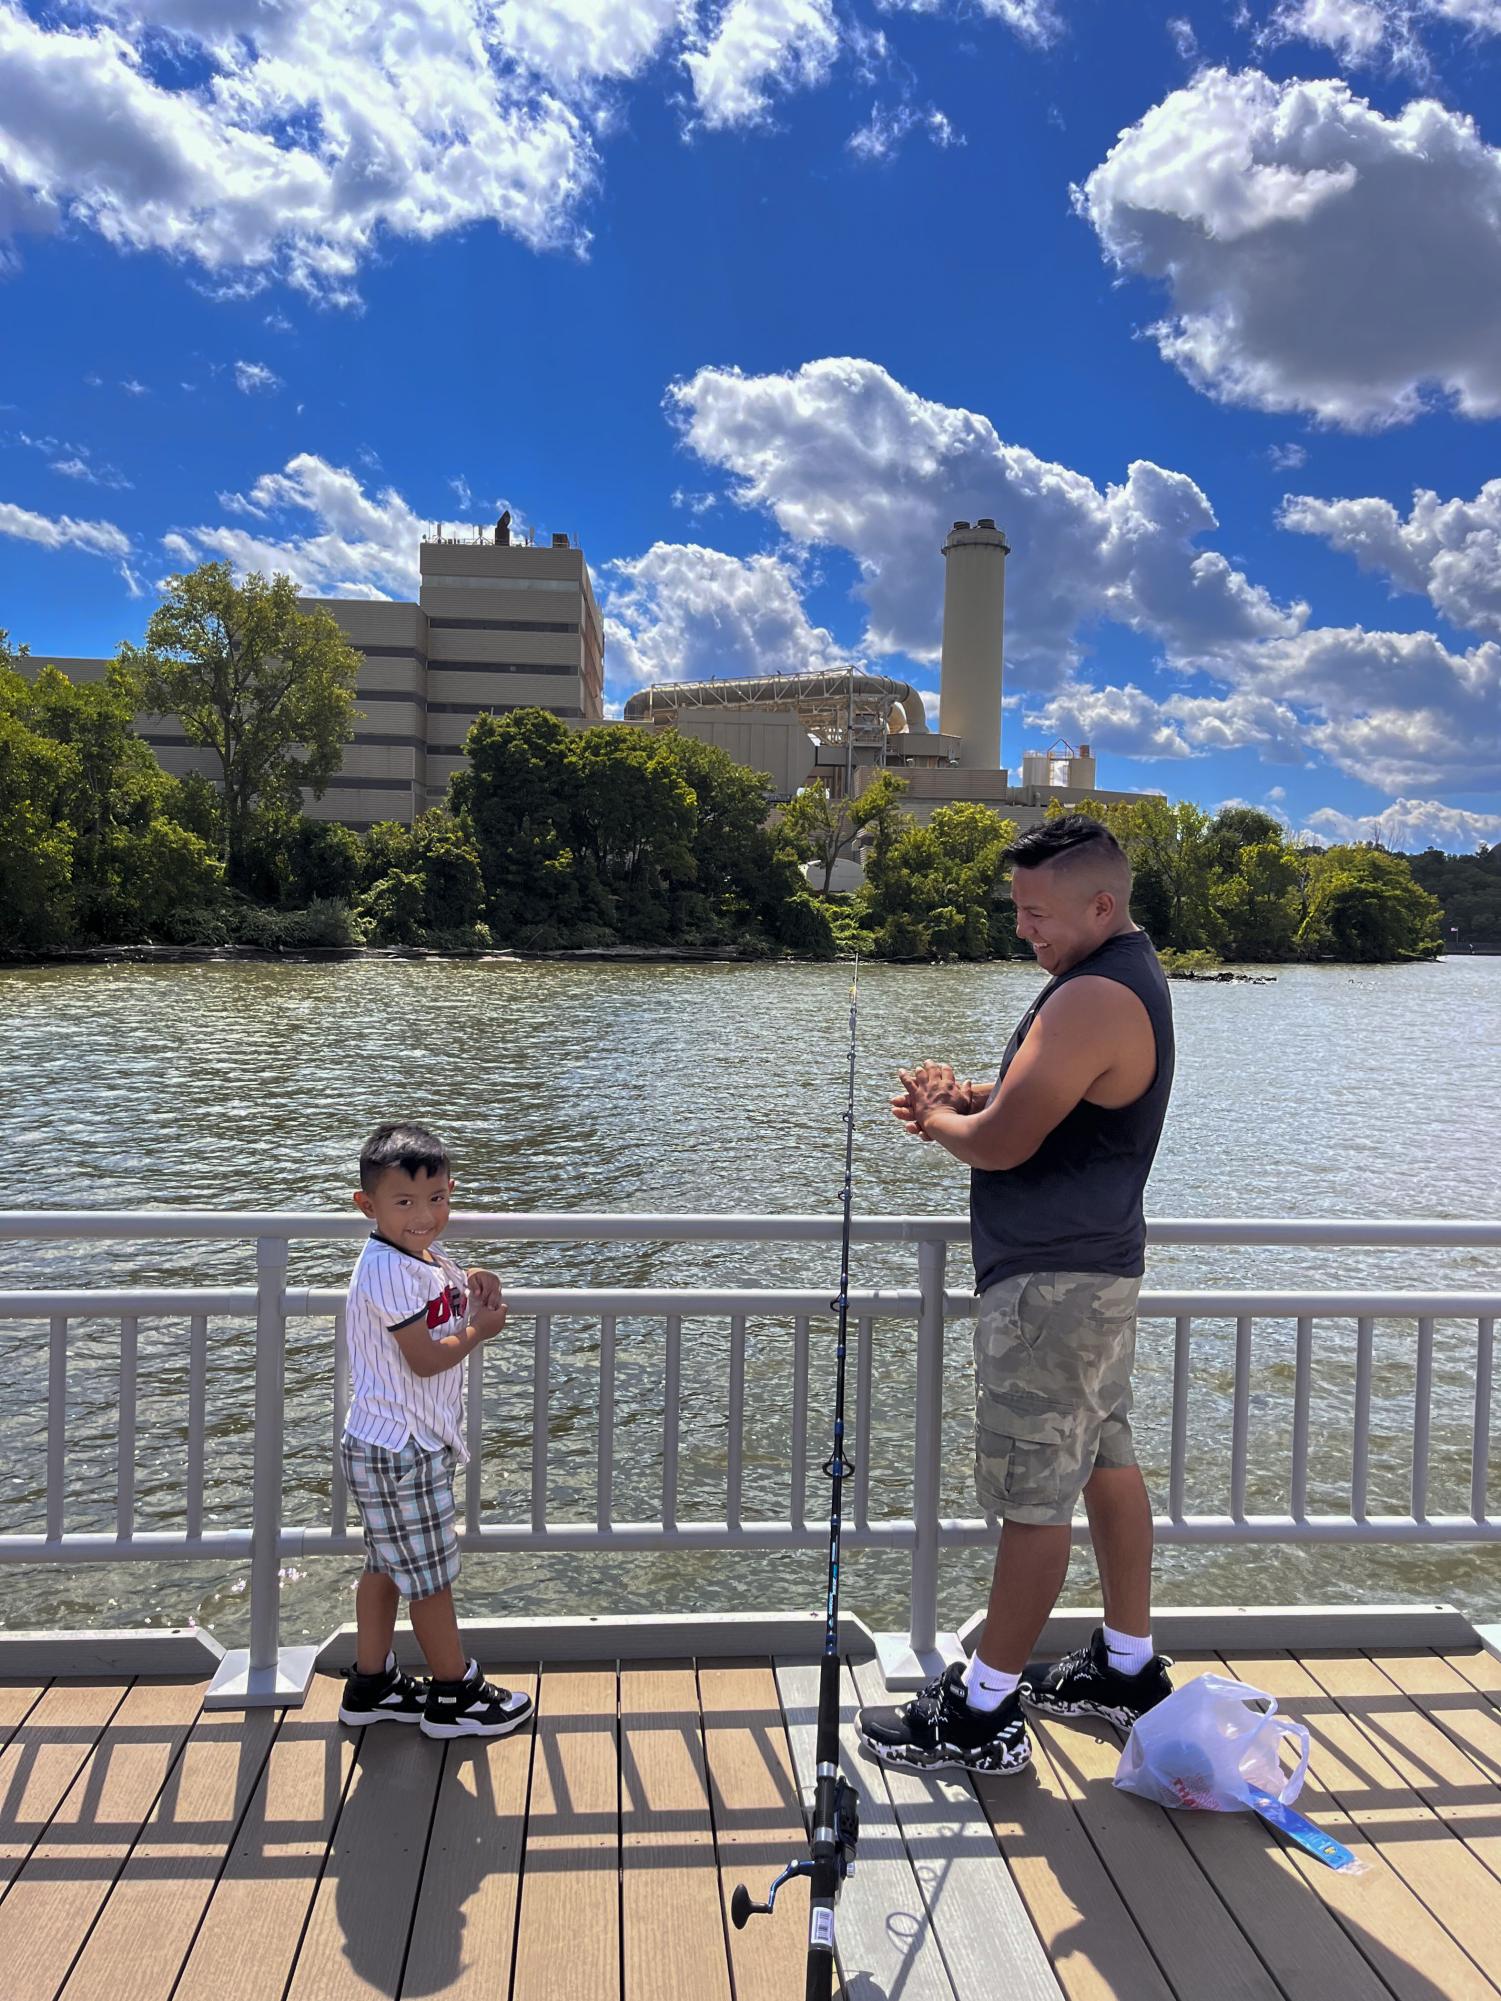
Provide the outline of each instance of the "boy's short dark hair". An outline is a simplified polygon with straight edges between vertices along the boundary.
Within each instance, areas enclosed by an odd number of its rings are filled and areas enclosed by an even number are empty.
[[[360,1185],[365,1194],[372,1193],[384,1172],[399,1168],[414,1178],[420,1173],[436,1176],[451,1174],[451,1159],[445,1144],[427,1128],[411,1122],[378,1125],[364,1144],[359,1159]]]
[[[1115,838],[1101,822],[1083,814],[1064,814],[1044,822],[1022,833],[1003,858],[1012,868],[1033,869],[1067,857],[1096,860],[1106,855],[1117,858],[1123,865],[1127,859]]]

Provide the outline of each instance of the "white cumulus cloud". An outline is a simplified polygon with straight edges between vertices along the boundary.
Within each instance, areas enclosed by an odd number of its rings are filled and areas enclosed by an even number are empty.
[[[0,535],[27,542],[50,551],[72,548],[122,562],[129,556],[131,545],[129,537],[113,523],[102,520],[81,520],[67,515],[49,517],[7,502],[0,502]]]
[[[1284,528],[1324,539],[1333,548],[1354,557],[1362,569],[1385,575],[1397,589],[1426,594],[1436,610],[1459,625],[1501,638],[1501,478],[1487,482],[1473,499],[1441,500],[1434,490],[1418,489],[1405,518],[1390,501],[1377,497],[1324,500],[1306,494],[1286,497],[1278,518]]]
[[[1306,831],[1324,845],[1379,842],[1388,848],[1410,853],[1434,847],[1453,852],[1470,852],[1501,840],[1501,814],[1480,813],[1448,805],[1440,801],[1399,798],[1374,816],[1351,815],[1327,806],[1307,815]]]
[[[818,85],[829,76],[840,49],[840,33],[831,0],[725,0],[711,24],[683,56],[700,118],[710,128],[756,123],[768,116],[775,93]]]
[[[803,603],[804,574],[796,564],[775,553],[738,557],[700,545],[657,542],[641,556],[609,564],[605,576],[606,633],[613,684],[639,686],[667,679],[718,679],[757,674],[802,672],[847,667],[851,661],[826,629],[811,623]]]
[[[1422,98],[1389,117],[1337,79],[1278,82],[1260,72],[1210,69],[1169,95],[1127,130],[1073,196],[1115,268],[1166,287],[1171,310],[1150,330],[1162,354],[1202,392],[1269,411],[1306,411],[1328,424],[1367,429],[1410,420],[1435,399],[1449,399],[1469,417],[1501,415],[1501,346],[1493,334],[1501,314],[1501,156],[1467,115]]]

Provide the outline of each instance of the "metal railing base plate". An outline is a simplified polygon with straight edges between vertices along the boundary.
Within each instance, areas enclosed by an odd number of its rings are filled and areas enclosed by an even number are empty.
[[[268,1707],[291,1708],[303,1705],[317,1665],[321,1647],[309,1645],[280,1649],[274,1664],[264,1667],[251,1667],[247,1648],[226,1652],[204,1697],[203,1708],[212,1710]]]
[[[951,1663],[965,1660],[966,1652],[957,1633],[939,1633],[932,1648],[914,1649],[907,1633],[886,1632],[875,1634],[876,1659],[888,1688],[894,1691],[918,1690]]]

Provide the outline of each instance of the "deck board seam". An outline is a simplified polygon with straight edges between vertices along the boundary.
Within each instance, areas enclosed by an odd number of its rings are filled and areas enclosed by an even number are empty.
[[[133,1677],[122,1686],[118,1700],[92,1737],[67,1783],[50,1809],[34,1840],[29,1844],[26,1853],[0,1888],[0,1905],[4,1901],[31,1861],[38,1847],[45,1838],[62,1806],[70,1795],[80,1776],[94,1755],[106,1732],[110,1728],[138,1678]]]
[[[434,1786],[422,1856],[417,1872],[400,1965],[394,1987],[395,2001],[400,2001],[417,1925],[432,1842],[448,1762],[453,1740],[443,1743]]]
[[[699,1659],[695,1657],[692,1663],[704,1792],[714,1858],[717,1895],[730,2001],[738,2001],[733,1954],[729,1932],[729,1922],[724,1899],[724,1870],[717,1819],[714,1808],[714,1785],[709,1759],[709,1748]]]
[[[0,1737],[0,1751],[4,1750],[29,1720],[38,1705],[55,1683],[49,1679],[39,1683],[35,1689],[32,1699],[26,1710]]]
[[[160,1802],[185,1755],[187,1747],[205,1712],[200,1701],[199,1707],[185,1731],[159,1786],[146,1807],[82,1937],[54,1990],[54,1997],[62,1996],[91,1938],[103,1919],[111,1898]]]
[[[542,1706],[543,1663],[539,1660],[536,1666],[534,1681],[534,1708],[529,1734],[526,1787],[522,1807],[522,1820],[517,1862],[517,1880],[512,1921],[512,1942],[504,2001],[515,2001],[515,1985],[519,1950],[522,1907],[527,1866],[527,1856],[540,1719]]]
[[[268,1766],[271,1752],[278,1740],[289,1711],[280,1711],[275,1725],[267,1741],[265,1754],[257,1767],[254,1779],[246,1788],[243,1804],[227,1834],[214,1876],[168,1992],[168,2001],[174,2000],[196,1948],[214,1898],[218,1891],[249,1812],[258,1794]]]
[[[1180,2001],[1202,2001],[1202,1997],[1186,1994],[1174,1979],[1140,1922],[1100,1843],[1095,1837],[1086,1818],[1062,1781],[1052,1753],[1050,1740],[1038,1730],[1036,1719],[1029,1719],[1034,1734],[1039,1737],[1060,1797],[1073,1816],[1085,1840],[1094,1853],[1124,1912],[1140,1939],[1144,1950],[1158,1970],[1167,1989]],[[1056,1959],[1049,1950],[1049,1962],[1057,1972]]]
[[[313,1917],[322,1882],[326,1874],[350,1791],[354,1783],[370,1725],[363,1726],[340,1791],[338,1805],[327,1830],[323,1852],[316,1875],[311,1883],[295,1947],[290,1957],[286,1979],[277,2001],[288,2001]]]
[[[1394,1695],[1414,1709],[1418,1715],[1439,1731],[1457,1751],[1478,1782],[1493,1787],[1497,1785],[1497,1778],[1478,1763],[1470,1749],[1444,1722],[1441,1715],[1431,1713],[1412,1695],[1405,1691],[1385,1672],[1377,1656],[1367,1652],[1365,1657],[1392,1689]],[[1501,1869],[1472,1846],[1469,1838],[1462,1830],[1462,1826],[1451,1825],[1436,1807],[1428,1806],[1449,1830],[1464,1845],[1486,1871],[1501,1883]],[[1406,1781],[1410,1792],[1425,1806],[1430,1805],[1423,1793]],[[1484,1691],[1473,1691],[1483,1696]]]

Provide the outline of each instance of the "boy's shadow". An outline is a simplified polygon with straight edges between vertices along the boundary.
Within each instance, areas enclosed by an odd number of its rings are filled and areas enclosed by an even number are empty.
[[[347,1962],[376,1993],[417,1997],[446,1993],[466,1973],[465,1990],[504,1992],[509,1972],[525,1822],[531,1727],[511,1738],[433,1743],[414,1728],[367,1728],[336,1839],[335,1907]],[[495,1979],[473,1961],[498,1955]]]

